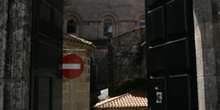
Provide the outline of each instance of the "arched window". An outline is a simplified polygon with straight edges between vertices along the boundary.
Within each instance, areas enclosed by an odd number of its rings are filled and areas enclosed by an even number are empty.
[[[110,19],[105,19],[104,22],[104,30],[103,28],[104,32],[104,36],[111,37],[112,37],[112,28],[113,24],[112,26],[112,20]]]
[[[140,23],[139,26],[141,27],[145,27],[145,18],[142,18],[139,23]]]
[[[67,33],[76,33],[77,32],[76,28],[77,29],[76,27],[77,25],[75,21],[73,20],[69,20],[67,23]]]

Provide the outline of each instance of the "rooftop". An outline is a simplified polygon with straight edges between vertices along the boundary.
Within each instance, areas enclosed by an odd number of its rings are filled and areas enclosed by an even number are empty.
[[[147,91],[145,90],[134,90],[130,92],[122,95],[107,99],[98,103],[93,107],[95,108],[126,108],[147,107],[148,105],[147,95]]]
[[[95,47],[92,42],[84,39],[71,34],[64,34],[63,36],[63,40],[69,40],[81,43],[94,47]]]

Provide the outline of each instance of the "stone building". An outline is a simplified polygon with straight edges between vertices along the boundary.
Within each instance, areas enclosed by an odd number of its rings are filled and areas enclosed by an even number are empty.
[[[97,65],[99,69],[97,70],[98,72],[98,81],[107,84],[107,48],[107,44],[110,40],[110,38],[118,35],[133,29],[134,28],[139,27],[140,23],[141,20],[145,18],[144,5],[144,0],[120,1],[114,0],[116,1],[106,1],[95,0],[91,1],[87,0],[78,0],[74,1],[70,0],[66,0],[65,2],[64,13],[65,14],[64,19],[64,33],[72,33],[78,36],[93,42],[93,43],[96,47],[96,51],[93,55],[94,60]],[[68,32],[68,28],[71,24],[70,25],[71,20],[73,22],[75,31],[73,32]],[[101,65],[103,66],[98,66]]]
[[[32,28],[36,26],[35,24],[40,22],[35,15],[40,15],[36,12],[35,1],[42,1],[42,0],[1,0],[0,3],[0,71],[0,110],[33,110],[32,101],[30,101],[34,95],[30,93],[37,86],[30,85],[31,80],[31,67],[33,68],[31,61],[32,56],[31,52],[37,50],[36,48],[31,48],[33,37],[34,39]],[[219,71],[220,65],[219,61],[220,57],[219,51],[220,19],[220,4],[219,0],[191,0],[193,5],[191,12],[193,12],[194,18],[194,24],[196,48],[197,68],[198,102],[199,110],[220,110],[220,85]],[[73,15],[73,19],[79,19],[79,28],[84,31],[89,30],[94,30],[87,33],[86,32],[81,36],[79,32],[79,37],[89,35],[103,29],[104,28],[98,28],[102,24],[100,19],[96,22],[93,20],[102,14],[103,12],[99,14],[90,12],[92,10],[104,11],[105,9],[95,8],[101,6],[111,11],[106,12],[107,14],[113,12],[109,9],[117,10],[116,20],[115,24],[118,31],[111,31],[114,33],[118,34],[128,31],[124,28],[132,29],[137,26],[126,25],[131,21],[126,17],[122,17],[123,14],[136,13],[139,11],[127,11],[132,8],[128,5],[117,5],[114,3],[121,2],[137,4],[137,0],[98,0],[96,7],[90,6],[96,1],[89,3],[83,0],[73,0],[71,1],[66,1],[65,5],[70,11],[70,15],[77,14],[75,18]],[[42,2],[51,1],[45,4],[44,11],[49,12],[55,12],[47,10],[55,8],[53,3],[49,9],[47,5],[61,0],[44,0]],[[49,107],[48,103],[40,103],[41,105],[34,105],[37,106],[42,106]],[[42,94],[43,99],[48,99],[48,95]],[[67,4],[72,4],[79,1],[71,7]],[[80,15],[81,12],[89,12],[86,14]],[[142,7],[136,7],[139,9],[144,9],[143,3]],[[91,26],[98,23],[100,25],[95,25],[96,29]],[[117,11],[121,9],[126,10],[125,12]],[[106,3],[112,3],[112,5],[103,5]],[[63,98],[60,97],[55,97],[59,100]],[[41,100],[44,101],[55,101],[53,100]],[[61,102],[55,105],[60,106]],[[46,13],[45,15],[55,15]],[[41,84],[44,79],[39,81]],[[50,49],[46,48],[44,49],[50,51]],[[46,18],[49,16],[41,16]],[[44,92],[48,92],[47,88]],[[121,19],[123,21],[116,21]],[[99,36],[97,34],[92,36]],[[89,8],[91,10],[85,10]],[[134,18],[140,18],[134,16]],[[50,59],[47,55],[46,57]],[[61,3],[54,3],[59,4]]]
[[[76,54],[81,57],[84,63],[84,70],[82,74],[77,78],[73,79],[68,79],[64,77],[63,80],[63,110],[73,110],[71,109],[78,110],[89,110],[90,102],[90,60],[90,56],[95,50],[95,46],[91,43],[93,42],[87,41],[85,40],[76,36],[68,34],[65,34],[63,38],[63,53],[64,55],[69,54]]]
[[[64,55],[71,54],[75,54],[81,57],[84,63],[84,71],[82,72],[80,76],[74,79],[63,78],[63,96],[62,100],[63,110],[89,110],[90,106],[90,56],[95,50],[95,46],[89,41],[87,41],[83,39],[73,35],[68,34],[63,36],[63,53]]]
[[[142,45],[145,40],[146,36],[146,29],[141,27],[135,29],[125,33],[112,38],[110,43],[109,46],[109,65],[110,63],[109,70],[109,88],[110,96],[120,95],[124,93],[128,92],[138,87],[146,85],[147,76],[145,56],[147,54],[144,54],[145,50],[142,50],[141,43]]]
[[[93,54],[91,58],[92,67],[91,72],[91,92],[92,100],[97,100],[96,98],[99,94],[102,89],[108,88],[108,48],[107,46],[111,38],[131,30],[137,27],[144,25],[145,12],[144,5],[144,0],[91,0],[65,0],[64,7],[64,25],[63,29],[64,33],[71,33],[77,36],[90,41],[96,46],[96,50]]]

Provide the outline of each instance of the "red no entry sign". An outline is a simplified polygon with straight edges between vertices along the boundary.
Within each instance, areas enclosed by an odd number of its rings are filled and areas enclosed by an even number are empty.
[[[67,54],[69,55],[65,55],[63,58],[62,70],[63,74],[64,77],[69,78],[71,79],[76,78],[80,76],[84,69],[84,64],[82,60],[78,55],[74,54]]]

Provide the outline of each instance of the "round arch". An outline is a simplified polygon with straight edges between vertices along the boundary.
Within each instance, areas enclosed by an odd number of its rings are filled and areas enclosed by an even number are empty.
[[[103,38],[107,38],[110,39],[110,38],[104,35],[104,22],[106,19],[110,19],[112,22],[112,36],[110,37],[113,37],[117,35],[118,33],[118,25],[117,21],[118,23],[118,18],[114,13],[108,12],[109,13],[105,13],[98,17],[98,21],[100,21],[99,28],[99,36]]]
[[[115,22],[118,22],[119,21],[118,17],[119,18],[117,15],[112,12],[108,12],[101,14],[97,19],[97,21],[102,21],[103,17],[109,17],[113,18]]]
[[[74,21],[76,24],[76,31],[75,35],[78,36],[79,36],[80,30],[81,21],[82,21],[81,17],[79,17],[76,13],[72,12],[69,12],[64,15],[64,19],[63,32],[66,33],[67,33],[67,29],[68,21],[70,20],[74,20]]]
[[[140,24],[141,20],[145,18],[145,14],[143,12],[142,14],[139,14],[138,17],[137,15],[135,20],[137,20],[136,26],[139,27],[140,27]]]

